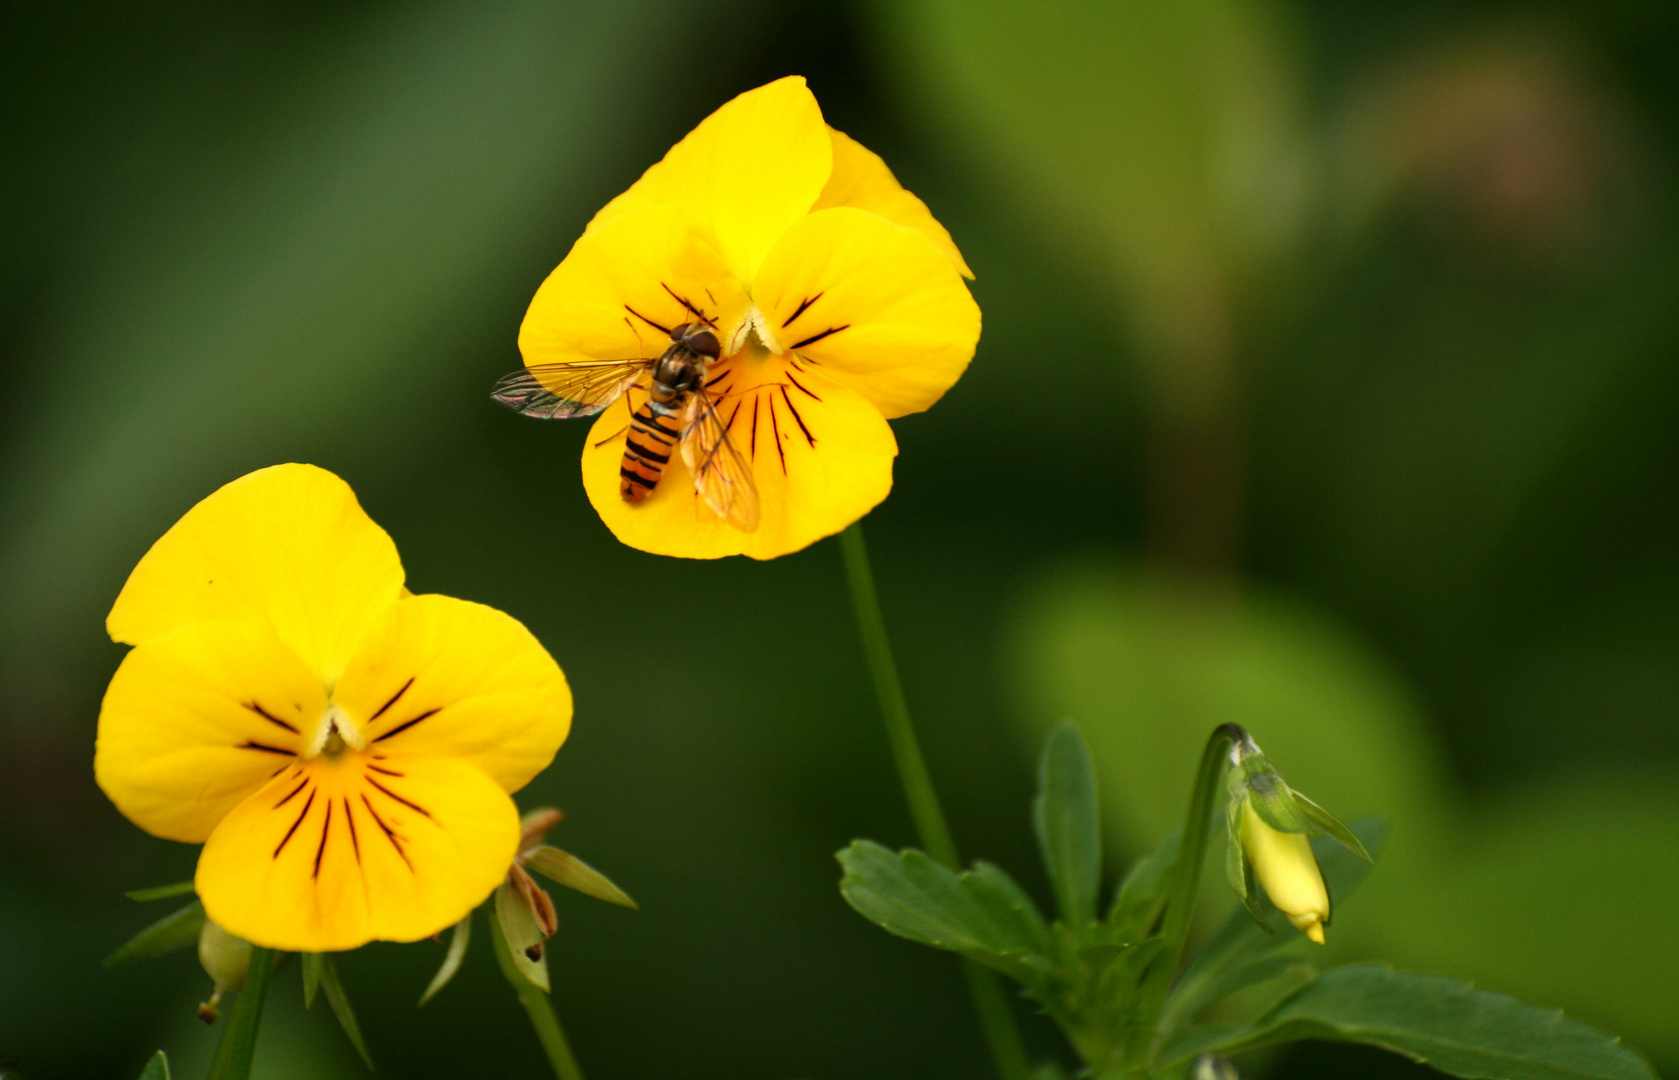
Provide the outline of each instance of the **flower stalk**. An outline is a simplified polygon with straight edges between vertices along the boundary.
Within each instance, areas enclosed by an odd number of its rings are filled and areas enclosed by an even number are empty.
[[[255,1045],[269,982],[275,960],[275,950],[254,946],[250,952],[249,965],[208,1075],[209,1080],[247,1080],[251,1072]]]
[[[1234,724],[1222,724],[1210,735],[1201,759],[1184,826],[1181,851],[1172,871],[1160,933],[1166,944],[1145,977],[1140,1004],[1142,1023],[1137,1026],[1136,1044],[1131,1047],[1130,1060],[1141,1062],[1149,1056],[1172,979],[1179,969],[1189,933],[1220,780],[1227,762],[1229,748],[1249,738],[1244,729]]]
[[[882,713],[896,769],[923,848],[937,862],[950,869],[959,869],[957,851],[912,723],[887,634],[860,521],[849,525],[840,536],[848,583],[861,642]],[[995,974],[969,959],[961,961],[968,986],[999,1076],[1006,1080],[1029,1080],[1031,1070],[1017,1025],[1001,983]]]
[[[493,947],[499,967],[525,1010],[557,1080],[585,1080],[547,994],[520,971],[509,949],[498,920],[492,912],[488,920]]]

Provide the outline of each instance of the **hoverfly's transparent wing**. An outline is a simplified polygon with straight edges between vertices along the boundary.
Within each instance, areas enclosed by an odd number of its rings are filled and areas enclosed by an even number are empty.
[[[542,419],[566,419],[596,415],[617,400],[650,366],[650,360],[584,360],[527,367],[499,379],[492,390],[492,399],[524,415]]]
[[[681,449],[683,459],[693,476],[696,490],[715,514],[744,532],[754,531],[759,523],[759,500],[751,468],[733,443],[711,397],[703,390],[697,390],[691,397],[682,428]]]

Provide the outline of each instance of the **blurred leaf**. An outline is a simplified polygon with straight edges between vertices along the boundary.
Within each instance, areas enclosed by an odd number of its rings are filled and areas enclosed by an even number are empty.
[[[983,861],[961,875],[937,863],[916,849],[895,853],[871,841],[859,840],[836,854],[845,872],[840,887],[847,902],[860,914],[893,933],[929,946],[957,952],[1032,986],[1038,983],[1047,964],[1048,932],[1034,904],[1005,872]]]
[[[1181,829],[1167,835],[1150,854],[1134,863],[1117,891],[1107,918],[1121,940],[1134,941],[1140,940],[1151,931],[1165,903],[1169,872],[1177,861],[1181,845]]]
[[[1614,1036],[1551,1010],[1538,1008],[1502,994],[1476,989],[1466,981],[1444,976],[1397,972],[1380,965],[1361,965],[1328,972],[1294,994],[1255,1026],[1217,1049],[1223,1054],[1310,1038],[1362,1043],[1386,1049],[1459,1077],[1499,1080],[1658,1080],[1648,1063]],[[1189,1058],[1188,1052],[1170,1047],[1160,1055],[1167,1065]]]
[[[1397,676],[1344,631],[1320,616],[1261,593],[1248,591],[1230,598],[1130,571],[1113,562],[1091,560],[1067,565],[1038,583],[1018,609],[1009,652],[1033,742],[1064,716],[1076,717],[1092,750],[1105,796],[1102,803],[1110,843],[1137,851],[1143,837],[1163,836],[1180,824],[1183,800],[1207,731],[1226,721],[1248,729],[1273,760],[1287,763],[1290,783],[1343,814],[1376,814],[1404,823],[1410,851],[1436,836],[1442,809],[1449,806],[1426,730]]]
[[[1037,839],[1058,903],[1063,922],[1078,929],[1094,921],[1100,881],[1102,856],[1099,811],[1094,768],[1087,745],[1075,724],[1063,723],[1052,728],[1043,751],[1040,766],[1039,792],[1033,804],[1033,818]]]
[[[544,949],[546,938],[529,905],[520,892],[505,882],[494,893],[494,917],[499,925],[513,963],[524,978],[545,992],[551,990]]]
[[[160,1048],[148,1062],[140,1075],[138,1080],[172,1080],[167,1055]]]
[[[527,866],[560,884],[600,900],[637,910],[639,906],[621,889],[603,874],[574,855],[548,845],[542,845],[524,855]]]
[[[1250,284],[1273,287],[1258,271],[1287,253],[1297,241],[1305,181],[1299,63],[1284,8],[1261,0],[1129,0],[1124,4],[1055,0],[1025,5],[1004,0],[895,0],[877,5],[905,74],[942,117],[952,119],[1008,177],[1025,181],[1062,236],[1094,247],[1132,301],[1129,315],[1162,363],[1155,373],[1185,393],[1205,393],[1191,357],[1218,350],[1234,296]]]
[[[329,1004],[342,1029],[370,1071],[374,1071],[374,1067],[355,1016],[342,985],[333,956],[329,953],[305,954],[306,959],[310,954],[319,958],[319,983]]]
[[[306,952],[301,955],[301,975],[305,1009],[311,1008],[319,986],[324,962],[324,954]]]
[[[423,1006],[452,980],[463,962],[470,942],[472,913],[470,913],[455,925],[444,960],[438,971],[418,1002],[418,1006]]]
[[[202,903],[197,900],[148,926],[103,960],[104,967],[110,968],[135,961],[153,958],[195,943],[206,920]]]
[[[123,894],[129,899],[142,902],[191,894],[195,893],[195,883],[191,881],[185,881],[174,884],[128,891]]]
[[[1252,894],[1259,908],[1252,919],[1244,906],[1235,907],[1178,978],[1167,1001],[1163,1024],[1169,1033],[1218,1000],[1263,978],[1246,973],[1251,967],[1262,966],[1270,978],[1282,973],[1267,956],[1279,949],[1305,939],[1257,888]],[[1360,885],[1372,867],[1344,847],[1325,837],[1313,840],[1313,849],[1330,895],[1332,920],[1347,897]],[[1353,825],[1363,844],[1379,853],[1385,840],[1386,826],[1380,819],[1365,819]],[[1274,922],[1284,927],[1283,933],[1268,932],[1265,925]],[[1299,956],[1284,962],[1285,965],[1301,963]]]

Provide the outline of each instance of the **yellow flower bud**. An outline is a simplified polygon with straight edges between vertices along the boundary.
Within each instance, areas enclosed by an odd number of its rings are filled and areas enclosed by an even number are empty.
[[[1250,801],[1244,806],[1240,834],[1241,845],[1258,881],[1274,904],[1288,919],[1290,923],[1316,943],[1324,944],[1323,924],[1329,919],[1330,907],[1326,887],[1307,838],[1304,834],[1282,832],[1267,824],[1258,814]]]

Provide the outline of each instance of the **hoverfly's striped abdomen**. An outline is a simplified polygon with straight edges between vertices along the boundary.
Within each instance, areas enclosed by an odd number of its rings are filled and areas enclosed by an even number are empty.
[[[677,453],[680,433],[680,413],[685,395],[679,395],[669,403],[662,403],[650,397],[632,416],[620,470],[620,493],[625,502],[637,503],[646,498],[657,484],[672,456]]]

